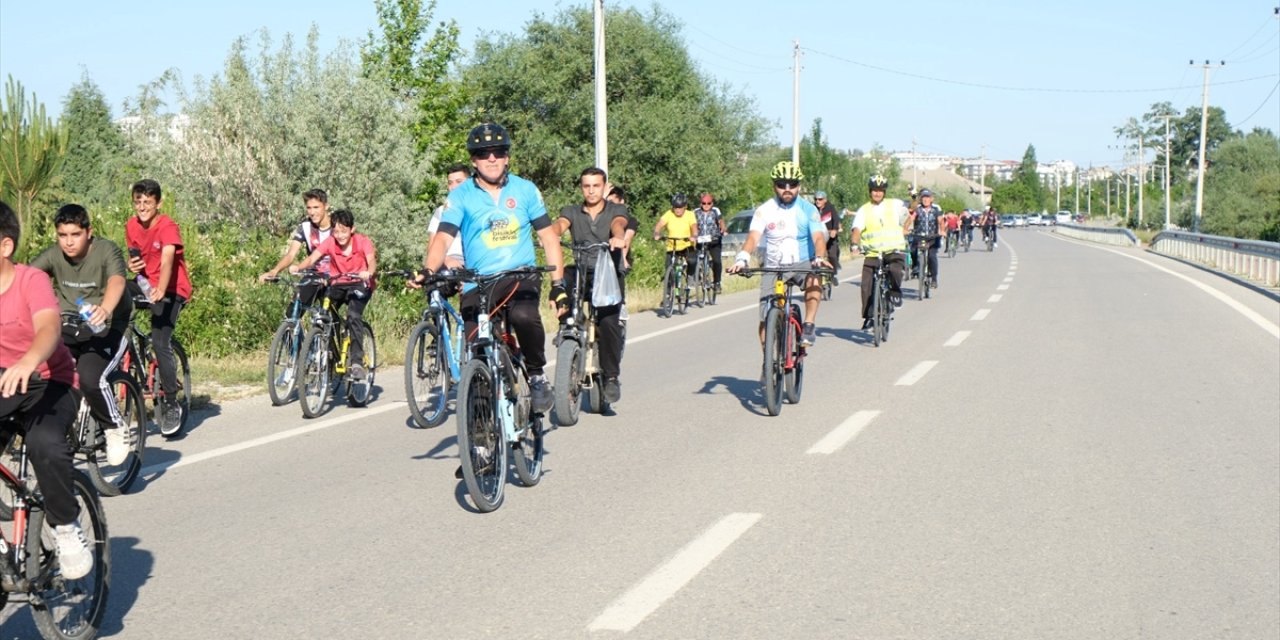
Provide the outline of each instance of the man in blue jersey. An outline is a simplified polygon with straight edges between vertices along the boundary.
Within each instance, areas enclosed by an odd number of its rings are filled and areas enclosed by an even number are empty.
[[[826,256],[828,230],[820,220],[818,209],[810,202],[798,197],[802,173],[797,165],[789,161],[783,161],[776,164],[771,173],[775,196],[758,207],[754,212],[746,241],[736,257],[734,265],[725,271],[735,274],[747,266],[751,254],[762,240],[765,244],[764,267],[795,267],[800,270],[807,270],[811,267],[829,267]],[[815,322],[821,299],[821,279],[813,274],[804,278],[805,312],[801,342],[805,346],[811,346],[816,340]],[[762,344],[764,339],[764,321],[774,294],[774,284],[778,275],[770,273],[761,278],[760,333]]]
[[[468,268],[482,275],[536,264],[533,236],[535,232],[546,256],[547,264],[553,267],[550,299],[560,314],[567,310],[568,300],[564,285],[564,266],[559,238],[547,212],[539,189],[530,181],[509,173],[510,137],[505,128],[495,122],[476,126],[467,137],[467,146],[474,170],[473,177],[450,191],[437,231],[431,239],[426,259],[427,271],[436,271],[443,265],[446,252],[455,237],[462,238],[464,260]],[[506,300],[507,317],[519,343],[530,377],[533,411],[546,413],[553,403],[552,389],[545,375],[545,332],[540,319],[541,278],[512,278],[493,285],[492,304]],[[479,310],[479,294],[472,283],[463,288],[461,311],[469,333],[474,330]]]

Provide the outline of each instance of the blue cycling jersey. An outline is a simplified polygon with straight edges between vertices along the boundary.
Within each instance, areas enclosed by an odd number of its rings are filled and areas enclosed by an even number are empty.
[[[798,198],[789,205],[783,205],[776,197],[767,201],[755,210],[749,230],[761,233],[760,240],[765,249],[764,266],[775,267],[813,260],[816,255],[812,234],[819,229],[825,230],[816,207],[805,199]]]
[[[461,184],[451,192],[441,218],[440,229],[461,238],[467,268],[483,275],[536,264],[532,231],[549,225],[550,221],[540,191],[531,181],[510,174],[497,199],[480,187],[475,178]],[[466,291],[474,285],[467,285]]]

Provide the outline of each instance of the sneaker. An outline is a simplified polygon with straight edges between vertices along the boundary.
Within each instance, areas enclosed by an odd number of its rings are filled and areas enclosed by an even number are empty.
[[[813,345],[816,341],[816,326],[812,323],[804,323],[802,326],[801,346],[808,347]]]
[[[112,466],[117,466],[123,464],[128,457],[129,449],[124,428],[112,425],[110,428],[104,428],[104,432],[106,444],[106,456],[108,464]]]
[[[543,374],[531,377],[530,382],[529,380],[532,393],[532,410],[536,413],[540,413],[544,414],[549,411],[553,403],[553,392],[552,387]]]
[[[865,331],[870,330],[874,327],[874,322],[872,318],[865,318],[861,329]]]
[[[937,279],[931,279],[930,282],[930,287],[936,289],[939,287]]]
[[[93,567],[93,559],[83,532],[78,524],[73,523],[54,527],[54,539],[56,552],[62,576],[66,579],[73,580],[81,579],[89,573]]]
[[[718,293],[722,291],[720,282],[716,282],[714,286],[714,290]]]
[[[358,381],[363,380],[367,375],[367,370],[363,364],[359,363],[355,363],[348,369],[348,378]]]
[[[163,406],[161,431],[163,435],[174,435],[181,427],[182,409],[176,402],[171,402],[165,401]]]
[[[896,307],[901,307],[903,303],[902,293],[899,291],[895,292],[889,292],[889,298],[890,302]]]
[[[619,322],[625,323],[629,319],[629,315],[627,307],[625,301],[621,306],[619,314]]]
[[[838,287],[840,283],[837,277],[832,277],[830,280],[832,287]]]
[[[603,388],[603,397],[606,402],[611,404],[619,401],[621,394],[619,380],[615,377],[610,377],[605,380]]]

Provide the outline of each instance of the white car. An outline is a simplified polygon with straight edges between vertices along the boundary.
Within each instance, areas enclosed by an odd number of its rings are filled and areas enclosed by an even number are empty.
[[[1063,210],[1056,213],[1054,217],[1057,224],[1068,223],[1072,223],[1072,216],[1071,212]]]
[[[1039,226],[1044,224],[1043,217],[1039,214],[1032,214],[1026,217],[1026,224],[1030,226]]]

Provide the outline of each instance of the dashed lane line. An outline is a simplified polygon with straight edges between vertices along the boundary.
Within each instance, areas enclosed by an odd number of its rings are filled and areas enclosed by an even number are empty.
[[[684,547],[668,560],[610,605],[587,626],[588,631],[610,631],[629,632],[695,577],[741,536],[761,519],[761,513],[730,513]]]
[[[979,310],[969,319],[972,321],[979,321],[983,320],[990,314],[991,310],[984,308]]]
[[[998,302],[1002,300],[1003,294],[994,294],[989,297],[987,302],[992,303]]]
[[[939,362],[930,360],[919,363],[895,382],[895,386],[909,386],[913,385],[925,376]]]
[[[959,331],[944,343],[943,347],[952,347],[959,346],[966,339],[970,336],[972,332],[967,330]]]
[[[806,454],[822,454],[829,455],[838,451],[851,441],[873,420],[882,412],[875,410],[863,410],[855,413],[835,428],[807,450]]]

